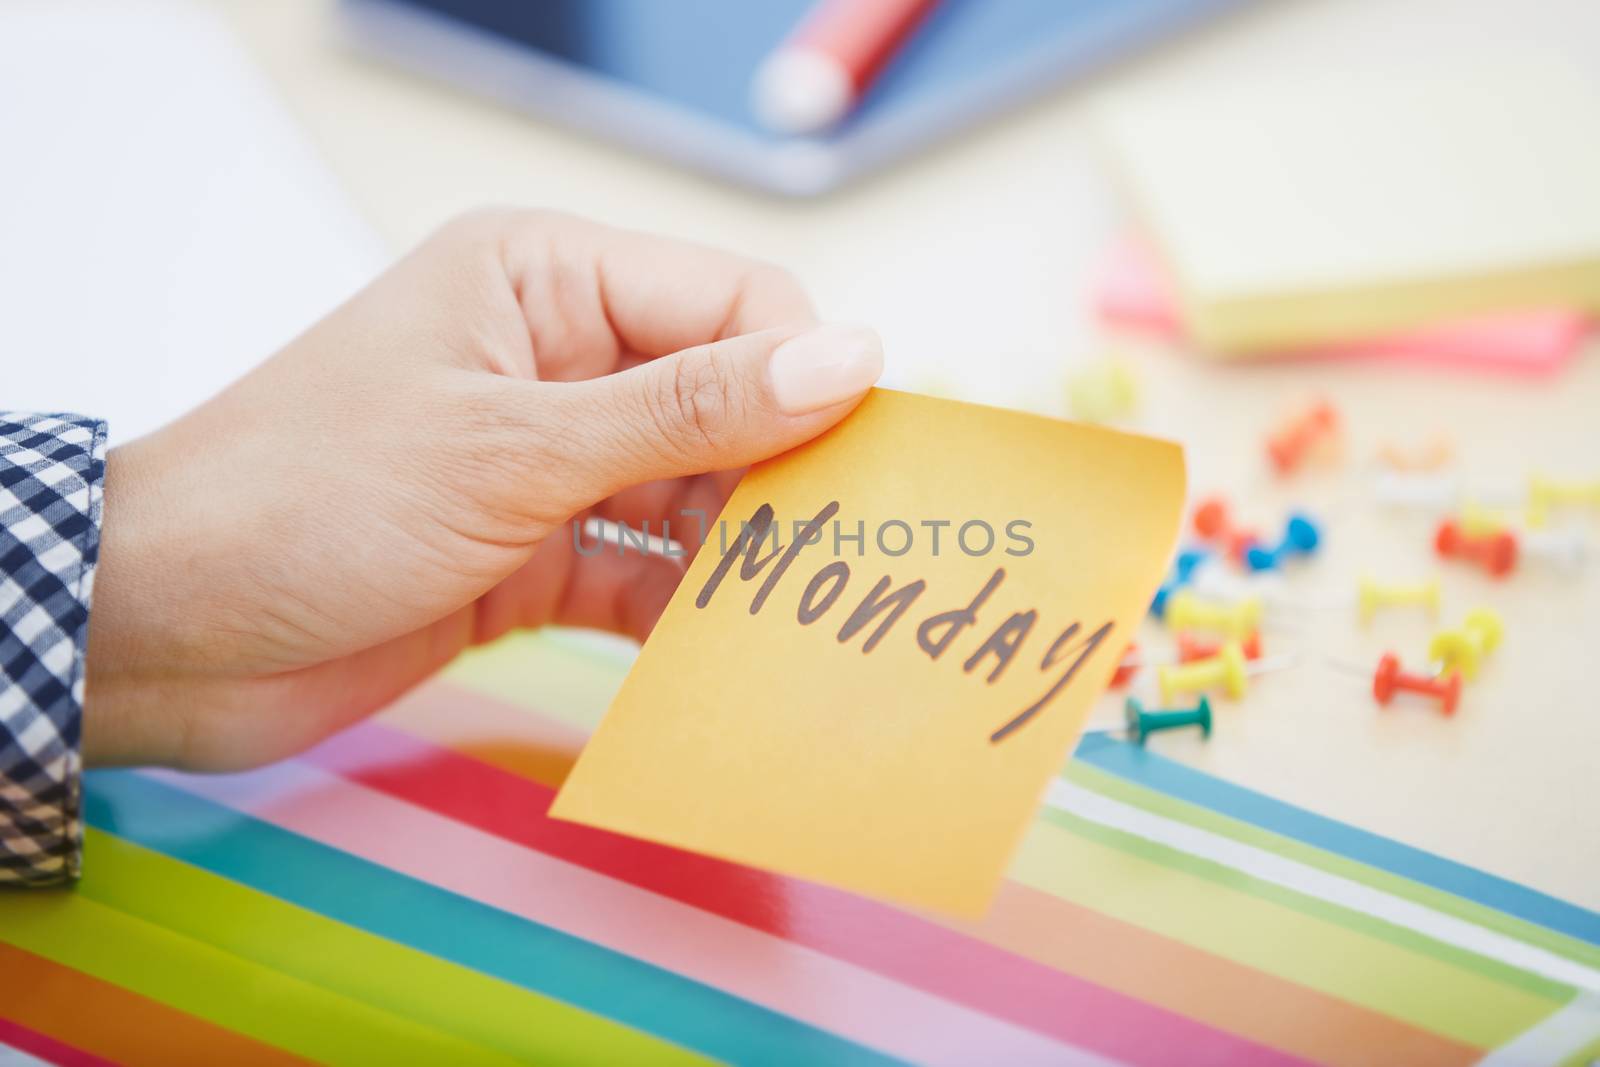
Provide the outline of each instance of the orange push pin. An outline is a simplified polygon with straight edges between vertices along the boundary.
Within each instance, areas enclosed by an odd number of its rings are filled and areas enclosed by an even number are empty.
[[[1517,538],[1508,530],[1474,536],[1464,531],[1456,522],[1446,519],[1438,526],[1434,540],[1437,553],[1441,558],[1457,558],[1476,564],[1494,577],[1503,577],[1514,569],[1517,559]]]
[[[1260,543],[1257,532],[1236,526],[1231,516],[1231,511],[1225,499],[1218,494],[1206,498],[1198,503],[1192,517],[1192,523],[1195,533],[1204,540],[1217,546],[1219,550],[1237,562],[1243,562],[1250,548]]]
[[[1406,472],[1423,472],[1437,470],[1449,464],[1454,457],[1454,447],[1450,438],[1441,434],[1435,434],[1420,445],[1408,448],[1392,442],[1385,442],[1378,451],[1379,461],[1392,470]]]
[[[1397,691],[1406,690],[1434,697],[1439,701],[1441,713],[1452,717],[1459,704],[1462,680],[1460,672],[1448,670],[1436,677],[1409,674],[1402,671],[1398,657],[1387,652],[1380,660],[1373,678],[1373,695],[1380,705],[1387,706]]]
[[[1138,643],[1130,643],[1125,649],[1107,686],[1113,689],[1125,686],[1138,671],[1142,665],[1138,657]]]
[[[1340,424],[1336,410],[1327,400],[1318,400],[1304,411],[1286,420],[1270,433],[1265,444],[1267,455],[1279,475],[1292,475],[1314,457],[1335,458],[1339,449]]]
[[[1390,651],[1382,656],[1371,676],[1371,691],[1379,706],[1387,706],[1399,691],[1415,692],[1438,699],[1441,713],[1448,717],[1454,714],[1458,707],[1462,686],[1462,678],[1458,671],[1448,670],[1436,676],[1411,674],[1404,671],[1397,656]],[[1364,677],[1369,673],[1364,666],[1329,657],[1327,661],[1330,666],[1342,671]]]
[[[1179,663],[1187,663],[1216,656],[1222,651],[1223,641],[1207,641],[1186,633],[1178,634],[1177,643]],[[1258,660],[1261,655],[1261,648],[1259,632],[1253,631],[1239,644],[1246,660]]]

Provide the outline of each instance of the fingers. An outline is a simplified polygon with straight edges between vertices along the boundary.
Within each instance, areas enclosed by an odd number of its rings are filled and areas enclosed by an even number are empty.
[[[626,364],[789,323],[814,321],[814,310],[800,285],[786,272],[767,264],[688,242],[612,228],[573,217],[543,212],[502,212],[466,220],[496,245],[531,336],[537,378],[548,381],[577,381],[611,373]]]
[[[474,610],[473,641],[488,642],[516,629],[552,623],[605,630],[644,640],[678,585],[685,568],[684,560],[656,556],[595,543],[592,538],[583,538],[581,547],[572,530],[563,528],[544,541],[525,565],[480,599]]]
[[[555,446],[570,473],[578,499],[565,502],[575,510],[642,482],[746,466],[804,443],[844,418],[878,378],[883,366],[881,343],[874,332],[858,326],[829,325],[769,330],[690,348],[603,378],[578,383],[507,383],[522,388],[531,413],[566,429]]]
[[[565,592],[553,619],[557,624],[607,630],[644,641],[665,609],[685,573],[681,561],[632,552],[620,553],[609,549],[594,556],[578,558],[571,572]]]
[[[599,517],[678,542],[687,552],[687,559],[691,560],[701,540],[712,527],[744,470],[718,471],[692,477],[649,482],[628,488],[597,504],[594,511]]]

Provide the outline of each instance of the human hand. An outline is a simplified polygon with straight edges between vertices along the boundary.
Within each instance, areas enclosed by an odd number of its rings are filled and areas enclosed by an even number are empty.
[[[724,253],[544,213],[494,212],[451,223],[346,304],[230,388],[169,427],[111,451],[106,468],[104,522],[88,644],[84,745],[86,763],[161,763],[199,769],[234,769],[288,756],[390,701],[466,648],[516,628],[558,623],[646,636],[677,584],[682,563],[634,552],[579,556],[564,524],[589,514],[655,530],[690,508],[716,515],[745,465],[803,443],[845,417],[882,371],[879,340],[865,329],[816,325],[808,299],[786,273]]]

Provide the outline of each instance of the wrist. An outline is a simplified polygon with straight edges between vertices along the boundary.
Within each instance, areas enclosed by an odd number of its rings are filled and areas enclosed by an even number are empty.
[[[169,570],[173,557],[161,548],[163,522],[145,439],[113,450],[107,457],[104,482],[102,531],[86,651],[83,750],[86,765],[165,761],[166,755],[154,717],[165,717],[160,705],[176,698],[175,685],[181,675],[170,658],[178,635],[168,622],[176,584]]]

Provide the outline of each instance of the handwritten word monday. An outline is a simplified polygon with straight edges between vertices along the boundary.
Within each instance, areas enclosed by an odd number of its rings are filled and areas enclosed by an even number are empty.
[[[741,532],[723,554],[694,601],[697,608],[705,609],[736,565],[739,579],[747,583],[762,579],[751,600],[749,614],[758,615],[803,549],[819,540],[821,529],[839,510],[835,500],[822,508],[784,549],[775,544],[764,556],[759,553],[775,518],[771,504],[763,504],[741,528]],[[991,733],[990,743],[999,743],[1039,714],[1059,695],[1114,627],[1110,620],[1080,639],[1082,624],[1075,620],[1047,643],[1037,669],[1051,680],[1040,696]],[[861,645],[862,654],[870,654],[911,610],[927,589],[927,581],[920,578],[891,590],[892,578],[883,575],[843,618],[835,637],[843,645],[870,628]],[[993,685],[1022,651],[1038,621],[1038,610],[1014,612],[994,626],[962,661],[962,672]],[[938,661],[970,631],[978,635],[979,612],[1005,579],[1006,571],[998,567],[965,606],[923,616],[912,634],[919,648],[933,661]],[[817,624],[843,597],[853,575],[848,561],[836,559],[817,570],[801,592],[795,619],[802,627]]]

